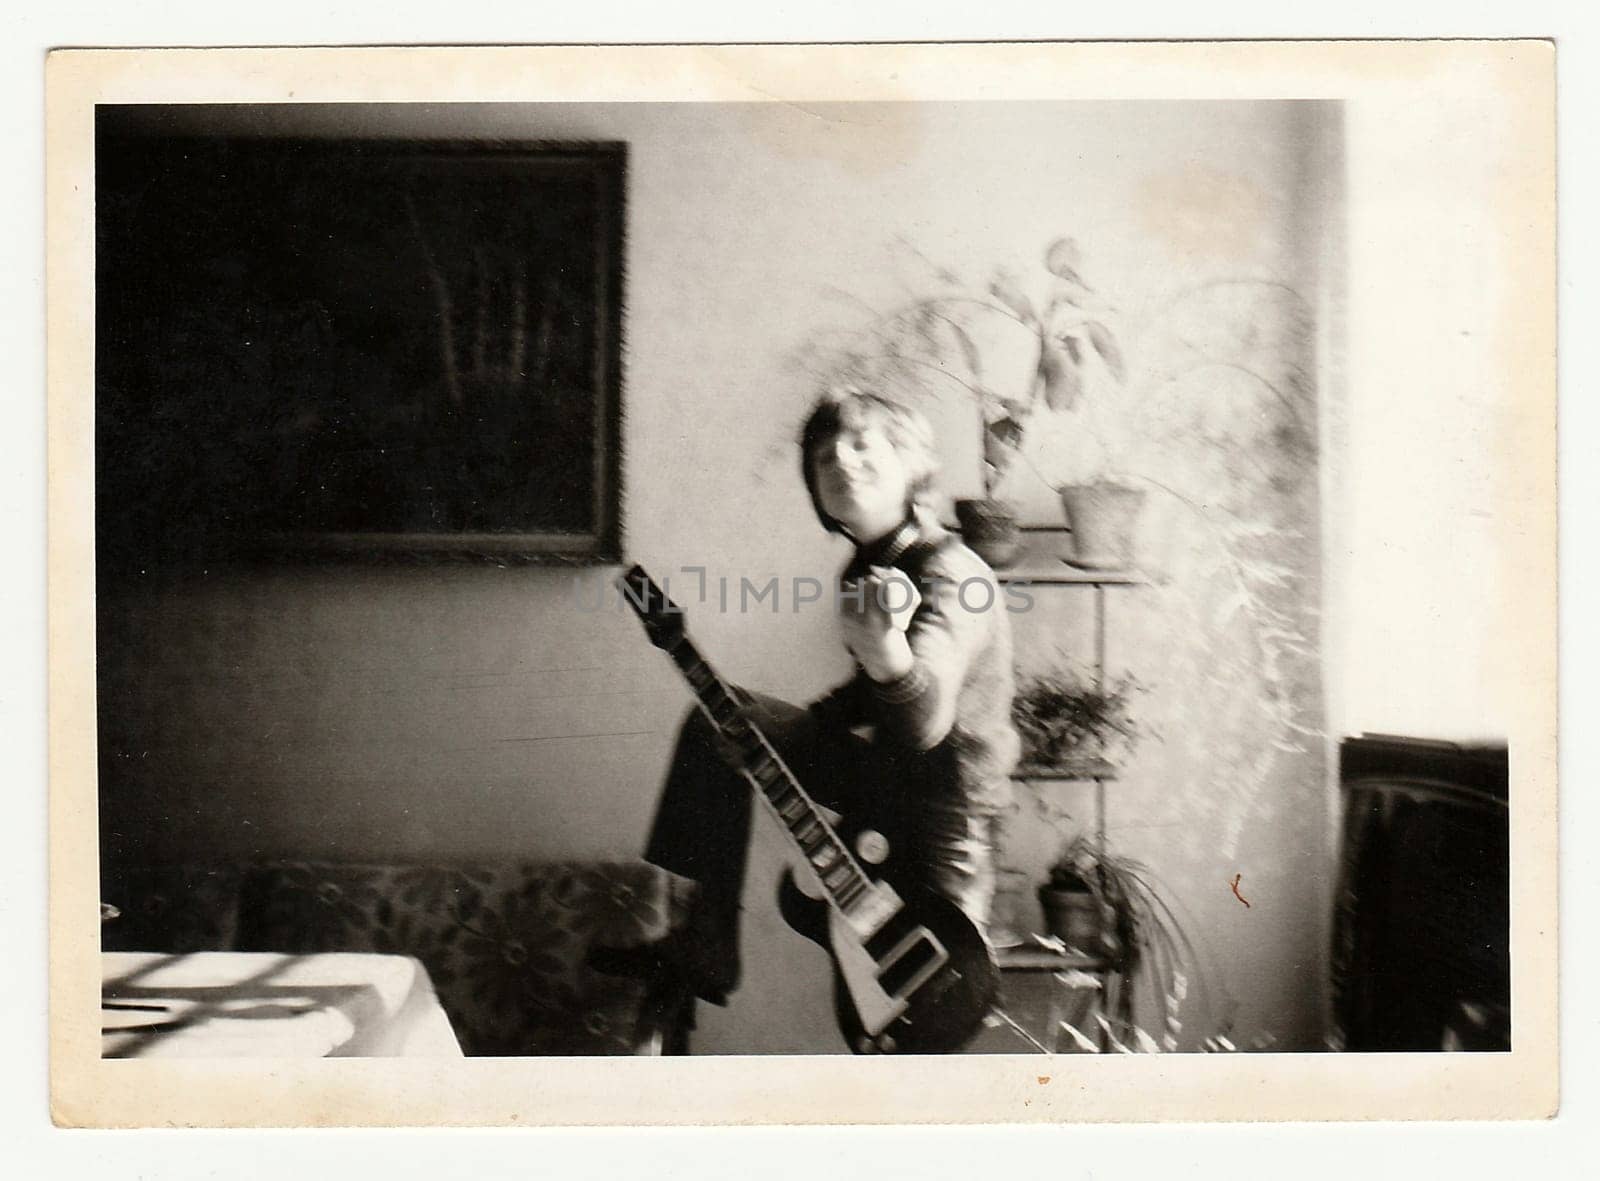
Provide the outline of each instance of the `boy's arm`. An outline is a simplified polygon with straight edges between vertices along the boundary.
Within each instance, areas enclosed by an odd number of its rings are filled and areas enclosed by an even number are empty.
[[[973,557],[970,570],[959,560],[932,564],[922,577],[921,598],[903,635],[909,652],[909,667],[885,679],[867,679],[866,707],[871,720],[900,740],[920,750],[928,750],[942,742],[954,724],[959,695],[973,657],[981,648],[989,633],[989,611],[999,609],[999,592],[987,567]],[[987,610],[969,610],[961,599],[961,588],[975,578],[989,581],[991,594]],[[975,606],[983,606],[983,596],[974,588],[968,594]]]

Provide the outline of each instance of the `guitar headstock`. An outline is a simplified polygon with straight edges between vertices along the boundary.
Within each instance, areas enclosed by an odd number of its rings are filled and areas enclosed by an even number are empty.
[[[654,581],[641,565],[636,564],[617,577],[616,582],[624,598],[639,616],[652,643],[659,648],[671,648],[684,635],[684,616],[682,611]]]

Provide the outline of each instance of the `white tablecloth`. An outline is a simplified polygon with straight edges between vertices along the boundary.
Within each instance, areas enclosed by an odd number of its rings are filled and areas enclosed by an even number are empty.
[[[178,955],[157,953],[104,953],[102,957],[102,1055],[109,1058],[194,1057],[461,1056],[460,1048],[423,965],[410,957],[351,953],[296,955],[269,953],[204,952]]]

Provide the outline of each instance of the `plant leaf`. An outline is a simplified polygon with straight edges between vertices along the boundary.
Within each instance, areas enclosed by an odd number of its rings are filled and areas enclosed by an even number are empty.
[[[1118,1039],[1109,1022],[1103,1014],[1096,1013],[1095,1018],[1102,1032],[1113,1050],[1118,1053],[1129,1054],[1135,1052]]]
[[[1087,1037],[1075,1027],[1065,1020],[1059,1020],[1059,1027],[1068,1034],[1080,1051],[1094,1053],[1100,1052],[1099,1045]]]
[[[1010,274],[1002,271],[996,274],[990,285],[990,293],[1027,325],[1034,325],[1037,320],[1036,313],[1031,302]]]
[[[981,355],[972,339],[963,326],[952,319],[948,322],[962,352],[966,365],[975,378],[981,379],[982,375]]]
[[[1076,273],[1082,264],[1081,252],[1075,240],[1069,237],[1055,239],[1047,248],[1045,256],[1045,266],[1052,274],[1082,284]]]
[[[1053,295],[1047,311],[1047,320],[1054,320],[1055,314],[1060,307],[1064,306],[1071,309],[1075,312],[1082,312],[1084,305],[1079,296],[1088,294],[1088,288],[1080,288],[1069,285],[1064,285]]]
[[[1021,424],[1014,418],[1007,416],[988,425],[987,430],[989,436],[1004,445],[1013,448],[1020,447],[1024,432]]]
[[[1016,420],[1008,416],[990,424],[986,429],[984,440],[984,459],[997,475],[1004,473],[1012,461],[1023,437],[1023,429]]]
[[[1081,373],[1077,365],[1071,361],[1065,353],[1047,340],[1043,343],[1039,361],[1038,374],[1048,408],[1058,412],[1068,410],[1074,405],[1082,389]]]
[[[1087,326],[1090,339],[1092,344],[1114,376],[1121,382],[1125,377],[1125,366],[1121,352],[1110,332],[1105,326],[1097,321],[1091,321]]]

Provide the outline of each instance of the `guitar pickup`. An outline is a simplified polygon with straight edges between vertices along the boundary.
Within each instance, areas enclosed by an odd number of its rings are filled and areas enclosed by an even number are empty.
[[[878,979],[884,990],[897,999],[906,999],[925,983],[949,958],[947,951],[935,936],[924,927],[918,927],[903,938],[878,962]]]

